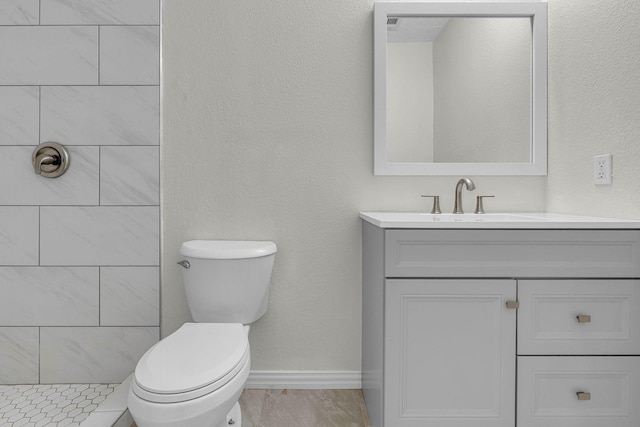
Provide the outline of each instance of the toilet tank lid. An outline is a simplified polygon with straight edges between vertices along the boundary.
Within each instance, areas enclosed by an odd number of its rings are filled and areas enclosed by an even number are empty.
[[[241,259],[254,258],[266,256],[276,253],[277,249],[275,243],[268,241],[241,241],[219,240],[192,240],[183,243],[180,249],[180,254],[186,257],[208,259]]]

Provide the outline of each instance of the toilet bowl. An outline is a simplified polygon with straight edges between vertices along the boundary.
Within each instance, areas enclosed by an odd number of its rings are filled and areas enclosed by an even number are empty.
[[[129,409],[139,427],[181,426],[186,427],[215,427],[228,426],[231,419],[236,427],[241,425],[239,408],[232,414],[248,377],[250,369],[250,354],[247,336],[249,327],[239,324],[186,323],[178,330],[155,345],[144,354],[137,365],[128,398]]]
[[[250,348],[248,339],[249,325],[260,318],[267,309],[270,277],[277,248],[272,241],[233,241],[193,240],[182,244],[180,250],[183,260],[177,263],[183,267],[183,277],[188,305],[195,323],[187,323],[149,349],[137,363],[128,397],[129,411],[138,427],[221,427],[230,425],[241,427],[241,413],[238,401],[250,372]]]

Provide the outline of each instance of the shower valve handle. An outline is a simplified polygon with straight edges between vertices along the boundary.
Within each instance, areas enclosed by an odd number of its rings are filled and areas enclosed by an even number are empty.
[[[68,170],[70,157],[68,151],[60,144],[53,142],[45,142],[34,149],[32,156],[32,162],[35,173],[44,177],[51,178],[56,178],[64,174]]]

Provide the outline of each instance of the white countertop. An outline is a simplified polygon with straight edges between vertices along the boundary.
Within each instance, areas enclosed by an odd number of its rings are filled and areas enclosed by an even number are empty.
[[[549,213],[501,213],[479,214],[440,214],[401,212],[361,212],[360,217],[364,220],[381,228],[453,229],[640,229],[640,220],[633,220],[610,218],[568,215]]]

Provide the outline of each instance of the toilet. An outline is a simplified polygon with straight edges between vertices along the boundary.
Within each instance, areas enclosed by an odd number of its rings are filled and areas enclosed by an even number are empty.
[[[128,408],[138,427],[178,426],[183,427],[240,427],[242,422],[238,401],[250,372],[249,325],[263,316],[267,309],[270,277],[277,248],[273,242],[258,241],[191,240],[182,244],[180,249],[183,278],[188,303],[194,322],[185,324],[149,349],[137,363],[128,397]]]

